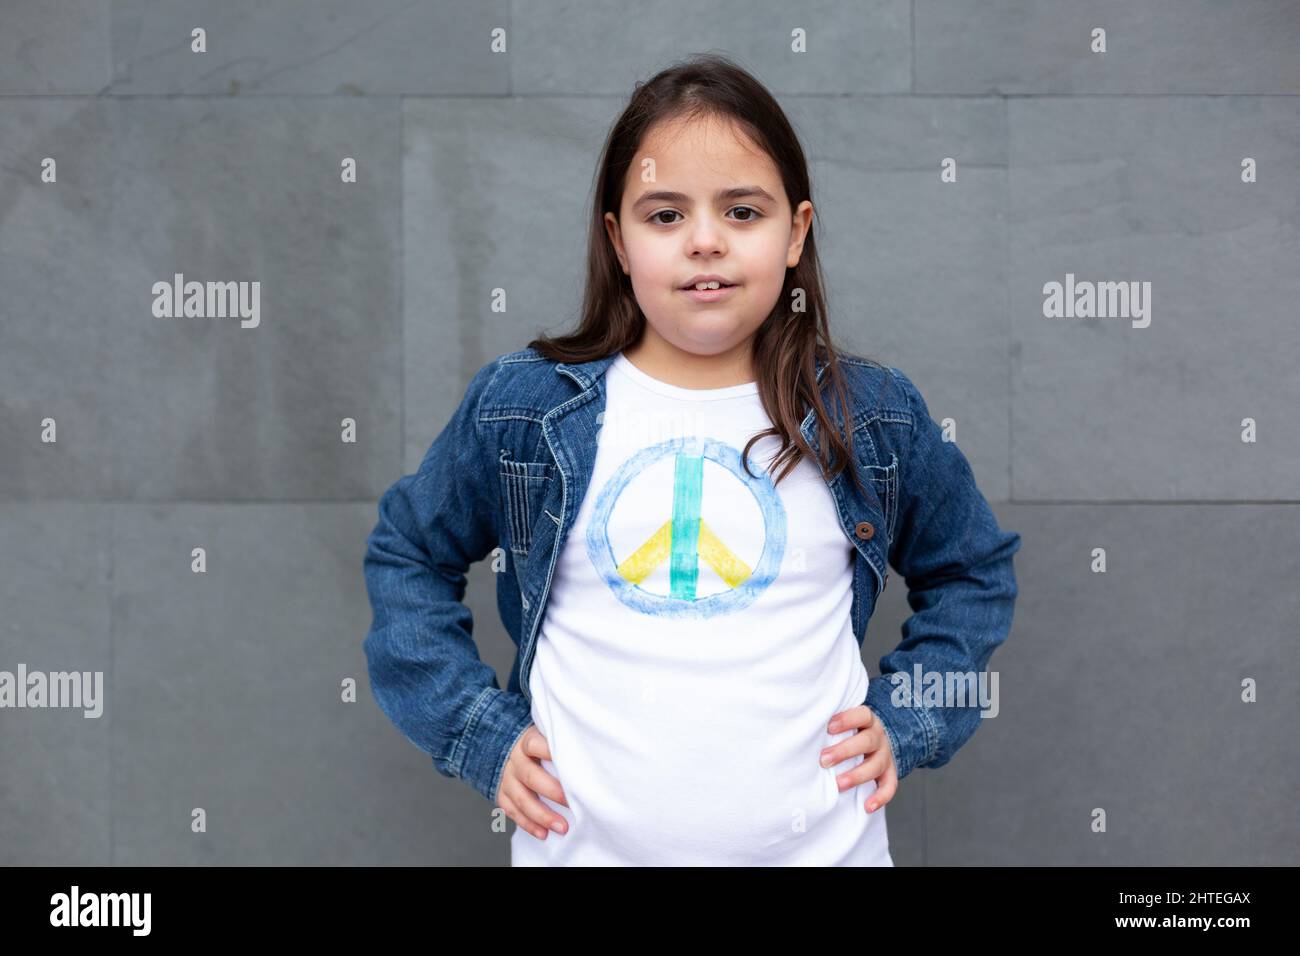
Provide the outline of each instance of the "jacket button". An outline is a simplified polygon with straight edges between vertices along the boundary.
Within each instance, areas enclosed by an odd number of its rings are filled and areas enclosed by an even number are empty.
[[[855,533],[858,538],[865,540],[872,538],[874,534],[874,527],[870,522],[862,521],[855,526]]]

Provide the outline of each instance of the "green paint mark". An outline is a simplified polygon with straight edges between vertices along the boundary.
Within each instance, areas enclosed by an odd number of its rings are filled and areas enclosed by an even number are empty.
[[[679,454],[675,462],[674,490],[671,539],[670,578],[671,597],[694,601],[698,575],[698,548],[702,490],[703,456]]]

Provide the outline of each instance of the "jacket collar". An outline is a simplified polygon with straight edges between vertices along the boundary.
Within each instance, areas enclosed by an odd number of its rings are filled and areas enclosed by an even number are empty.
[[[604,374],[608,367],[616,358],[615,354],[580,363],[571,363],[559,362],[554,365],[556,373],[566,375],[574,380],[584,391],[588,389]]]

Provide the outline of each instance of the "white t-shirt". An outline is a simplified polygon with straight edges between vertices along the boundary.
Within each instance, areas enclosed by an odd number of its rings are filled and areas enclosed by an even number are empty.
[[[559,557],[530,675],[532,717],[553,755],[541,765],[562,783],[569,806],[539,798],[569,821],[569,832],[538,839],[520,827],[512,836],[512,865],[890,865],[884,807],[868,814],[863,805],[877,786],[871,781],[839,793],[834,779],[864,760],[860,754],[825,769],[818,764],[822,748],[858,733],[856,728],[830,735],[825,727],[833,714],[864,703],[869,682],[851,626],[852,548],[840,526],[833,499],[816,465],[805,459],[776,486],[767,469],[780,441],[766,436],[750,449],[750,478],[739,463],[747,439],[770,425],[754,383],[700,390],[657,381],[619,354],[606,372],[607,395],[591,483]]]

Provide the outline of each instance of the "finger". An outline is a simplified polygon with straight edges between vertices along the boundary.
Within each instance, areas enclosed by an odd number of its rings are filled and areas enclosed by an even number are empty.
[[[512,817],[518,825],[539,840],[545,840],[550,832],[545,822],[535,819],[529,812],[527,808],[527,800],[531,796],[526,788],[516,780],[513,784],[509,799],[511,806]]]
[[[517,826],[524,830],[536,838],[543,841],[546,837],[547,831],[527,818],[505,792],[505,788],[503,786],[499,804],[508,817],[516,822]]]
[[[525,785],[535,792],[541,794],[562,805],[569,806],[560,781],[546,770],[539,762],[530,761],[520,772],[520,778]]]
[[[533,790],[546,796],[556,802],[568,807],[567,799],[558,778],[548,772],[539,762],[544,759],[553,761],[547,740],[534,725],[525,732],[523,751],[531,760],[519,770],[522,781]]]
[[[873,742],[874,738],[872,734],[866,731],[862,731],[831,746],[826,748],[821,752],[820,761],[823,767],[833,766],[853,756],[867,753],[875,749]]]
[[[837,776],[837,784],[841,790],[846,790],[877,778],[883,773],[884,767],[888,759],[886,755],[876,751],[850,770]]]
[[[834,715],[828,726],[828,732],[835,733],[854,728],[864,728],[870,726],[875,721],[875,716],[869,707],[864,704],[849,709]]]
[[[529,757],[551,759],[548,740],[533,725],[525,732],[523,752]]]
[[[884,772],[877,780],[877,789],[867,801],[866,806],[868,812],[872,812],[888,803],[897,791],[898,784],[897,771],[894,763],[891,759]]]
[[[521,781],[521,785],[518,790],[512,792],[512,798],[529,819],[542,827],[563,834],[567,829],[567,822],[564,817],[544,805],[533,790]]]

